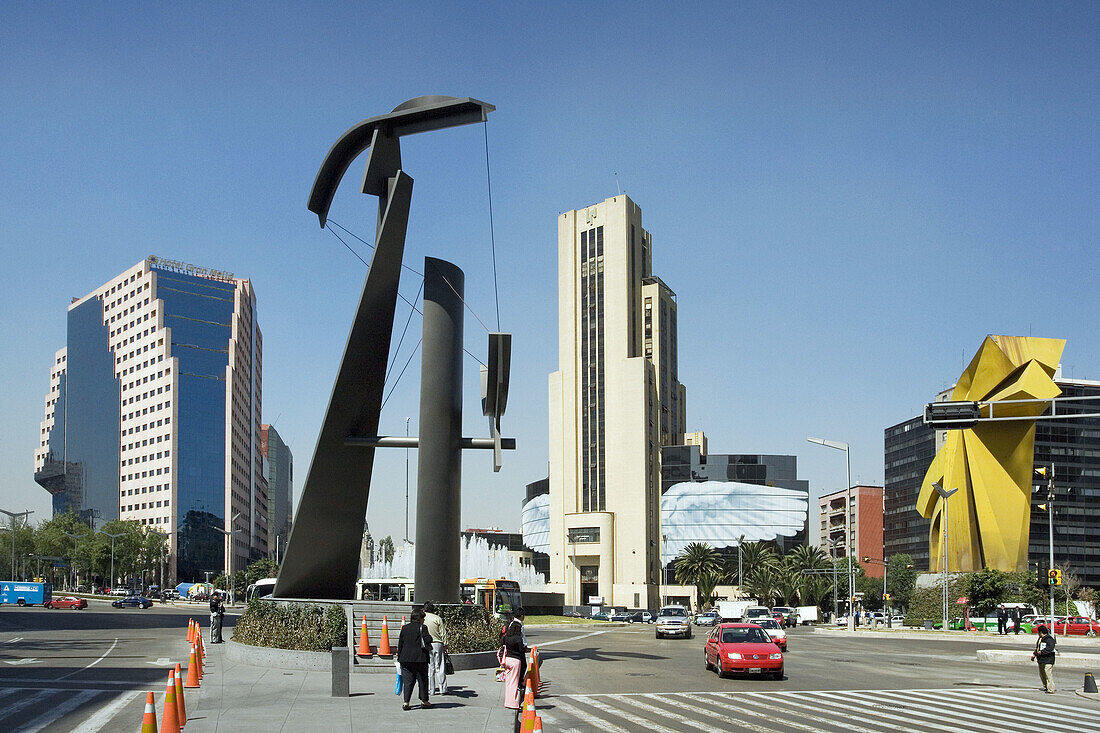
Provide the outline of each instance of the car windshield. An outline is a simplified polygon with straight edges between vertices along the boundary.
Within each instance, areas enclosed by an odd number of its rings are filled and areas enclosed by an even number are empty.
[[[679,617],[685,615],[685,610],[678,608],[665,608],[660,611],[659,615],[662,617]]]
[[[764,619],[759,622],[760,627],[771,629],[776,629],[780,628],[780,627],[777,621],[773,619]]]
[[[721,643],[766,643],[770,641],[765,632],[760,628],[727,628],[722,630],[721,635]]]

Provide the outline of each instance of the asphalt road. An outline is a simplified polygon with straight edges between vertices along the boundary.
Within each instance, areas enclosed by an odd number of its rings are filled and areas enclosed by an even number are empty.
[[[1100,700],[1077,697],[1085,669],[1057,665],[1058,695],[1039,693],[1035,665],[989,664],[976,661],[978,648],[1031,649],[1031,637],[1004,639],[909,639],[883,634],[822,633],[806,627],[790,630],[784,681],[719,677],[703,668],[703,647],[707,629],[697,627],[694,639],[655,639],[652,625],[529,628],[528,641],[539,647],[545,686],[537,705],[548,731],[654,731],[712,730],[861,732],[1030,730],[1045,729],[1044,720],[1061,720],[1059,730],[1100,731]],[[142,690],[163,690],[168,663],[177,659],[184,644],[188,618],[207,619],[204,605],[156,606],[148,610],[111,608],[106,600],[79,611],[0,607],[0,731],[89,733],[132,729],[141,718]],[[369,721],[395,706],[389,675],[353,675],[353,697],[340,704],[327,697],[328,673],[314,673],[313,687],[296,688],[303,676],[256,669],[284,686],[256,698],[256,716],[270,711],[272,695],[289,700],[285,719],[299,721],[286,730],[372,730]],[[497,721],[508,712],[492,708],[501,692],[488,669],[459,672],[452,683],[469,697],[439,700],[437,715],[455,715],[448,729],[465,730],[474,720]],[[207,705],[195,730],[221,730],[219,720],[236,732],[249,731],[250,700],[236,688],[207,688],[194,705]],[[388,730],[423,730],[429,719],[398,715]],[[1100,651],[1100,641],[1089,640],[1087,651]]]

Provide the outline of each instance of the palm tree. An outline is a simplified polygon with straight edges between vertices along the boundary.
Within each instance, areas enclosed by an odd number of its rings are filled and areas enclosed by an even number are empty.
[[[766,566],[774,566],[778,561],[778,557],[772,547],[762,542],[752,542],[741,545],[741,560],[744,577],[746,581],[759,569]],[[733,574],[731,578],[736,577],[736,566],[732,566]]]
[[[751,574],[747,576],[745,586],[749,594],[757,597],[761,603],[769,606],[774,605],[774,600],[780,593],[780,582],[779,573],[774,564],[765,564],[757,567]]]
[[[794,547],[785,557],[785,560],[798,570],[828,568],[829,566],[829,560],[819,548],[802,545]]]
[[[696,585],[699,607],[701,608],[710,598],[723,570],[722,558],[716,549],[705,543],[694,542],[687,545],[674,562],[674,568],[678,579],[682,584]]]
[[[802,575],[801,570],[795,566],[793,559],[788,556],[783,563],[777,570],[777,589],[784,605],[795,605],[804,593],[805,580],[808,576]]]

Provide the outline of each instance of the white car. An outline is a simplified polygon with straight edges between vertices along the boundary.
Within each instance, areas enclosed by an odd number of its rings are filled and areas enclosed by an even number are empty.
[[[893,627],[900,627],[904,626],[905,615],[896,615],[891,617],[891,621],[890,622]]]
[[[764,629],[773,642],[777,644],[782,652],[787,652],[787,635],[785,630],[782,625],[775,619],[760,619],[753,622]]]

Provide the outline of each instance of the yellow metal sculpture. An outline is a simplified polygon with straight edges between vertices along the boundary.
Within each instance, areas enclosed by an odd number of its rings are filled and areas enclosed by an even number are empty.
[[[1033,420],[980,422],[971,429],[947,430],[946,441],[927,470],[917,502],[917,512],[932,520],[930,531],[930,570],[939,570],[943,561],[943,502],[931,484],[960,489],[950,500],[947,559],[949,571],[968,571],[991,568],[1007,571],[1026,570],[1030,519],[1031,478],[1033,469],[1035,424]],[[1066,340],[1025,337],[988,336],[952,391],[951,400],[987,402],[1054,398],[1061,392],[1053,380]],[[1047,407],[1041,403],[997,405],[995,417],[1024,416],[1039,417]],[[981,416],[989,417],[989,407],[983,406]]]

